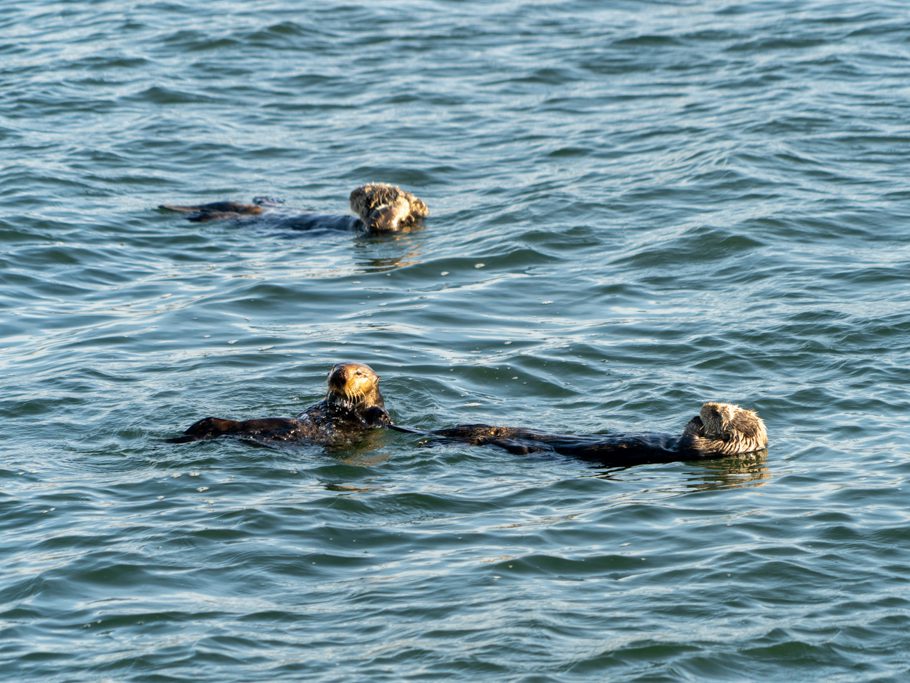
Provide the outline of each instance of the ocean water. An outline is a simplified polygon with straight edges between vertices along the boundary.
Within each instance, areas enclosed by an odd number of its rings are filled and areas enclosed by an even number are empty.
[[[5,3],[0,14],[0,365],[0,676],[8,680],[225,681],[318,680],[774,680],[887,681],[910,677],[910,513],[908,507],[910,248],[908,13],[905,2],[701,0],[657,2],[410,0],[375,3],[214,0],[50,2]],[[293,415],[321,398],[328,367],[343,360],[366,362],[380,373],[387,404],[398,423],[428,429],[474,420],[574,432],[680,429],[704,400],[730,400],[760,411],[772,437],[767,457],[649,465],[608,471],[568,458],[453,445],[427,447],[409,435],[381,432],[357,449],[256,448],[229,439],[176,446],[164,441],[201,416]],[[401,184],[426,200],[433,214],[423,230],[386,238],[221,223],[193,224],[157,210],[157,204],[274,195],[305,211],[345,214],[349,190],[372,179]]]

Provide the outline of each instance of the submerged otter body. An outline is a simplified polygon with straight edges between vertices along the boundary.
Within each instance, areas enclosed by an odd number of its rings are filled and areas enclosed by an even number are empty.
[[[405,230],[419,225],[430,214],[427,205],[413,194],[394,185],[382,183],[371,183],[356,188],[349,197],[350,208],[358,217],[314,214],[299,214],[284,208],[282,201],[266,197],[256,197],[248,204],[230,201],[225,201],[196,205],[161,204],[160,209],[182,213],[192,222],[206,222],[216,220],[243,220],[268,218],[270,224],[282,228],[301,230],[359,230],[371,233],[385,233]]]
[[[308,408],[295,418],[261,418],[240,421],[214,417],[208,417],[196,422],[172,442],[180,443],[227,436],[237,436],[257,441],[276,442],[308,442],[331,446],[346,445],[363,436],[367,430],[386,426],[391,423],[379,387],[379,377],[368,365],[354,363],[336,364],[329,373],[327,394],[324,400]]]
[[[550,451],[610,466],[621,467],[638,464],[741,455],[766,449],[768,442],[765,425],[756,413],[731,404],[708,402],[703,405],[699,415],[692,418],[680,435],[654,433],[595,435],[567,435],[551,434],[523,428],[489,426],[480,424],[462,425],[430,432],[433,437],[467,442],[476,445],[495,445],[513,453],[524,454],[540,451]]]

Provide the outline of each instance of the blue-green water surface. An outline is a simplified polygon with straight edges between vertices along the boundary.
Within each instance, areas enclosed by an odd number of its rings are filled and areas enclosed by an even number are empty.
[[[908,503],[910,276],[910,17],[906,3],[808,0],[661,2],[401,0],[377,3],[213,0],[50,2],[4,3],[0,17],[0,444],[0,671],[6,679],[154,681],[397,680],[905,680],[910,674],[910,518]],[[569,458],[448,445],[425,447],[407,434],[381,433],[358,449],[328,452],[317,446],[258,448],[228,439],[175,446],[164,441],[201,416],[292,415],[320,399],[329,366],[346,359],[375,367],[395,420],[424,429],[481,421],[575,432],[680,429],[704,400],[729,400],[757,409],[767,422],[772,444],[765,458],[662,464],[609,472]],[[192,224],[156,210],[157,204],[274,195],[304,210],[345,214],[350,189],[371,180],[399,183],[426,199],[433,213],[424,230],[387,238],[220,223]]]

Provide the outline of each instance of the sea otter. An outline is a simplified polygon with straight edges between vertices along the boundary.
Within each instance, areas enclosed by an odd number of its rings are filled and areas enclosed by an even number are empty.
[[[192,424],[182,435],[170,441],[178,443],[214,438],[226,435],[243,437],[258,441],[303,441],[325,445],[337,446],[350,444],[370,429],[387,426],[391,423],[379,387],[379,377],[368,365],[356,363],[341,363],[334,366],[329,373],[327,394],[324,400],[308,408],[295,418],[261,418],[240,421],[214,417],[207,417]]]
[[[268,213],[280,227],[296,229],[357,229],[372,233],[382,233],[399,231],[419,225],[429,214],[428,206],[413,194],[394,185],[382,183],[370,183],[359,187],[351,192],[349,199],[351,209],[359,218],[311,214],[297,214],[282,209],[283,201],[265,197],[255,197],[250,204],[226,201],[195,205],[180,205],[166,204],[159,206],[160,209],[184,213],[189,221],[198,222],[231,219],[247,219]]]
[[[700,414],[692,418],[679,435],[647,433],[640,434],[568,435],[551,434],[523,428],[490,426],[481,424],[468,424],[422,433],[436,440],[456,440],[478,445],[496,445],[513,453],[524,454],[539,451],[549,451],[572,456],[610,466],[622,466],[747,454],[767,449],[768,441],[765,425],[755,412],[727,403],[707,402],[701,407]],[[406,429],[391,425],[400,432]]]

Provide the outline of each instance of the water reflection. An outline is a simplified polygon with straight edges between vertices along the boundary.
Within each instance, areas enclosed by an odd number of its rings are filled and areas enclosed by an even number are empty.
[[[367,468],[383,464],[389,461],[390,455],[388,451],[383,448],[386,444],[388,435],[386,429],[371,429],[360,435],[356,439],[342,445],[330,445],[324,446],[324,453],[339,465]]]
[[[747,456],[734,456],[712,460],[708,460],[697,463],[698,468],[690,473],[687,488],[695,490],[715,490],[733,488],[754,487],[763,486],[770,478],[770,471],[767,466],[767,459],[768,451],[764,450]]]
[[[735,456],[697,461],[686,461],[695,468],[686,473],[687,481],[685,488],[695,490],[719,490],[724,489],[763,486],[770,478],[770,471],[767,465],[767,450],[741,456]],[[594,476],[601,479],[618,480],[621,473],[637,465],[622,467],[597,468],[597,472]]]
[[[385,272],[422,263],[420,241],[415,233],[417,229],[409,231],[398,232],[385,235],[376,235],[364,236],[355,240],[352,254],[355,264],[365,272]]]

